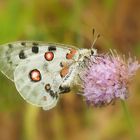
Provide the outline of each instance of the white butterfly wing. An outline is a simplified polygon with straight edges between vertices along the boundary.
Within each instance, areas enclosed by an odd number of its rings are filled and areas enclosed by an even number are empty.
[[[36,45],[38,45],[32,42],[24,43],[26,42],[12,42],[14,43],[5,44],[0,46],[0,69],[2,72],[4,74],[11,80],[13,81],[14,77],[13,73],[14,73],[15,68],[17,67],[20,62],[21,62],[26,58],[30,56],[34,55],[34,52],[33,54],[31,49],[28,48],[35,47]],[[25,54],[26,52],[26,56]]]
[[[58,72],[54,73],[47,72],[47,66],[45,69],[44,61],[42,61],[41,57],[36,57],[38,58],[27,59],[16,68],[14,74],[14,79],[15,85],[21,96],[28,102],[34,105],[42,107],[46,110],[53,108],[57,103],[59,96],[59,95],[57,92],[62,81],[60,77],[58,76]],[[30,72],[35,69],[38,70],[40,73],[40,80],[35,82],[34,80],[33,82],[30,76]],[[51,87],[51,89],[47,91],[46,88],[45,88],[48,83]],[[54,95],[51,95],[50,91],[52,91]],[[37,59],[40,58],[40,60]]]
[[[20,42],[16,42],[5,44],[0,46],[0,70],[3,74],[7,76],[7,78],[8,78],[13,81],[14,77],[14,75],[13,74],[15,69],[18,65],[21,62],[27,58],[28,58],[35,55],[43,53],[48,50],[49,47],[51,47],[55,46],[54,49],[58,47],[59,49],[60,47],[61,54],[60,52],[59,57],[63,56],[64,55],[65,57],[65,52],[68,51],[68,48],[66,48],[65,49],[66,45],[62,44],[48,43],[36,42],[30,41],[22,42],[18,41]],[[72,46],[67,46],[68,47],[74,47]]]
[[[14,52],[10,45],[7,44],[3,46],[0,46],[0,69],[4,75],[5,74],[10,80],[13,80],[14,79],[13,74],[15,67],[17,66],[18,62],[17,62],[19,58],[18,57],[16,48],[15,46]]]
[[[66,58],[66,54],[69,53],[69,49],[64,46],[65,45],[59,44],[50,44],[52,43],[46,44],[41,43],[25,42],[15,42],[15,43],[4,45],[4,46],[0,48],[0,70],[10,79],[15,82],[15,85],[21,96],[28,102],[34,105],[42,107],[46,110],[53,108],[57,103],[59,98],[59,93],[63,90],[62,88],[60,92],[60,87],[63,82],[63,78],[61,77],[60,72],[62,68],[62,66],[60,65],[62,61],[68,61]],[[70,47],[72,46],[67,46]]]

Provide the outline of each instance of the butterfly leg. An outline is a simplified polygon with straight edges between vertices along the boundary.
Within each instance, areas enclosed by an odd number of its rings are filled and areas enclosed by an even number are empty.
[[[49,92],[50,96],[54,98],[58,98],[57,92],[56,94],[53,90],[50,90]]]
[[[60,86],[59,89],[60,90],[59,94],[62,94],[70,92],[71,90],[69,86]]]

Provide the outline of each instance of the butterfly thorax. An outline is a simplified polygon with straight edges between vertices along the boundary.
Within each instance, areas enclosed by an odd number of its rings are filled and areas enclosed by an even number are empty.
[[[78,57],[77,61],[79,64],[80,65],[84,63],[85,63],[86,59],[87,60],[92,56],[98,55],[97,54],[97,53],[96,49],[90,48],[92,49],[80,49],[78,52]]]
[[[83,70],[86,65],[86,60],[90,58],[92,55],[96,54],[96,50],[94,49],[81,49],[77,50],[77,51],[73,57],[73,59],[70,59],[72,60],[68,62],[69,67],[68,70],[69,71],[67,75],[66,75],[64,79],[63,86],[71,86],[76,84],[78,80],[78,76],[81,71],[83,71]]]

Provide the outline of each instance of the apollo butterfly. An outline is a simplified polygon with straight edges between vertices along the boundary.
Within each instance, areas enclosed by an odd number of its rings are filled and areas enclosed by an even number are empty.
[[[41,107],[45,110],[48,110],[52,108],[57,104],[60,94],[69,92],[72,86],[76,80],[78,76],[84,65],[85,60],[90,57],[97,54],[96,50],[92,47],[89,49],[77,49],[71,45],[67,45],[54,43],[47,43],[27,41],[15,42],[7,44],[2,45],[0,48],[0,68],[1,72],[14,82],[17,89],[21,96],[28,102],[34,105]]]

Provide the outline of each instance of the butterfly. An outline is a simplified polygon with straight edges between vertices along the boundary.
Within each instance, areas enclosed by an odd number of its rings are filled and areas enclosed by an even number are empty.
[[[90,57],[97,54],[96,49],[93,48],[89,49],[79,49],[69,45],[54,43],[44,43],[35,41],[19,41],[15,42],[6,44],[0,46],[0,71],[9,79],[14,82],[17,90],[20,94],[27,102],[37,106],[41,107],[45,110],[48,110],[56,106],[59,99],[60,94],[62,94],[70,92],[72,86],[78,75],[82,69],[84,65],[85,60]]]

